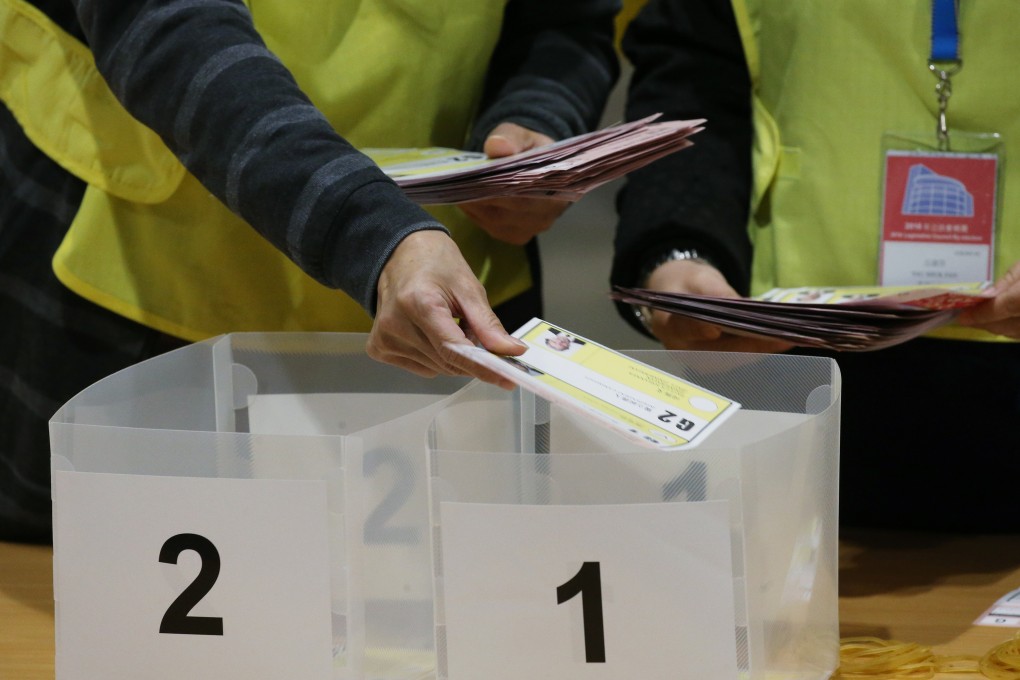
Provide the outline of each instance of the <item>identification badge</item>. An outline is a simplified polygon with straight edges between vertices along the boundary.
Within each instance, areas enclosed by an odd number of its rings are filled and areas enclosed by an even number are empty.
[[[879,251],[879,284],[885,286],[948,284],[992,280],[994,276],[994,254],[997,217],[997,186],[1001,159],[997,151],[998,135],[965,135],[957,133],[952,136],[956,148],[950,151],[938,150],[903,135],[886,135],[884,142],[884,169],[881,241]]]

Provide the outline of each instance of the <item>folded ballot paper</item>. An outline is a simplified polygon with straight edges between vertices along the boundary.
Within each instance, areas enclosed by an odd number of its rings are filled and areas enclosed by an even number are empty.
[[[904,342],[950,322],[960,310],[988,299],[981,294],[989,282],[965,284],[887,287],[807,287],[774,289],[756,298],[726,298],[616,287],[610,295],[616,300],[683,315],[725,327],[734,333],[775,338],[795,345],[843,351],[877,350]]]
[[[538,197],[576,200],[589,191],[664,156],[690,146],[689,136],[701,130],[704,120],[671,121],[655,122],[661,113],[641,120],[611,126],[508,157],[491,159],[482,153],[439,147],[411,149],[370,148],[361,150],[376,162],[403,190],[408,197],[421,205],[450,204],[499,197]]]
[[[446,346],[471,361],[486,367],[536,395],[612,430],[644,446],[664,450],[683,449],[699,445],[740,407],[739,403],[668,373],[633,359],[540,319],[532,319],[512,334],[529,346],[524,354],[512,358],[495,355],[480,347],[451,343]]]

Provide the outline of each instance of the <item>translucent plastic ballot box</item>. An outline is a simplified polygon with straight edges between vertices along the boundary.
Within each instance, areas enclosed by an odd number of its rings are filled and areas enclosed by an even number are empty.
[[[572,411],[519,389],[510,391],[462,378],[425,379],[373,361],[364,352],[366,336],[358,334],[233,334],[182,348],[110,376],[77,395],[51,419],[57,679],[164,678],[453,679],[534,677],[599,680],[637,674],[680,679],[826,679],[837,665],[837,500],[839,377],[834,361],[806,357],[653,351],[631,353],[632,357],[738,401],[743,407],[698,446],[673,452],[645,448]]]
[[[426,438],[435,408],[469,381],[451,378],[426,379],[373,361],[365,353],[366,336],[358,334],[233,334],[182,348],[112,375],[75,396],[51,420],[53,486],[57,675],[61,680],[132,678],[416,678],[434,666],[433,597],[427,491]]]
[[[475,382],[446,401],[430,427],[430,481],[436,582],[437,675],[441,678],[677,678],[828,679],[838,664],[837,543],[839,373],[832,360],[790,356],[653,351],[628,353],[643,362],[740,402],[744,406],[699,446],[676,452],[645,449],[564,408],[521,393],[512,398],[496,388]]]

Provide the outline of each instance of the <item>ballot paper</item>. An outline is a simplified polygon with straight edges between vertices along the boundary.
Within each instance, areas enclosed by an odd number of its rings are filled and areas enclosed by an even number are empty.
[[[462,356],[491,370],[545,399],[588,418],[590,422],[610,428],[644,446],[665,450],[688,448],[701,443],[740,407],[739,403],[661,370],[655,368],[539,319],[532,319],[512,334],[529,345],[523,355],[512,357],[497,356],[480,347],[451,343],[447,346]]]
[[[959,311],[987,299],[982,293],[990,282],[976,282],[967,284],[882,287],[818,287],[776,288],[756,298],[729,298],[615,287],[611,295],[616,300],[682,315],[725,327],[733,333],[779,339],[795,345],[845,351],[862,351],[875,350],[899,344],[951,322]]]
[[[688,137],[701,130],[705,119],[656,122],[661,113],[640,120],[611,126],[507,157],[491,159],[481,153],[441,147],[419,148],[370,148],[361,150],[376,162],[401,188],[408,197],[420,204],[451,204],[500,197],[539,197],[575,201],[589,191],[662,157],[692,145]]]
[[[981,626],[1015,627],[1020,628],[1020,587],[1001,597],[978,618],[974,623]]]

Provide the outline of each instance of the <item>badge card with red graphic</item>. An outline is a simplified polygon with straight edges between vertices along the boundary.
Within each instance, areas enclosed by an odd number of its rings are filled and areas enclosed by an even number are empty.
[[[993,279],[994,246],[998,157],[993,153],[972,153],[926,152],[891,150],[886,154],[879,274],[880,284],[885,286],[904,285],[949,284]]]

